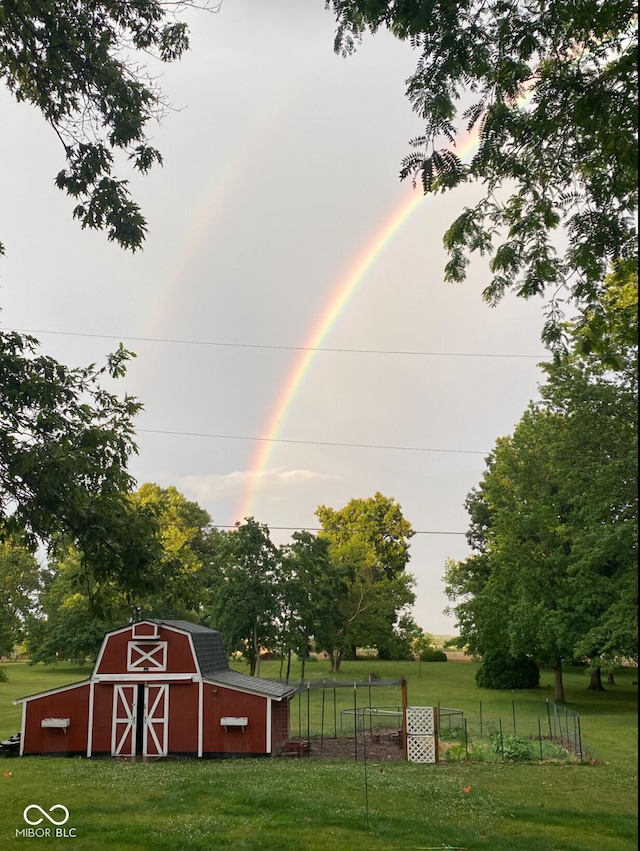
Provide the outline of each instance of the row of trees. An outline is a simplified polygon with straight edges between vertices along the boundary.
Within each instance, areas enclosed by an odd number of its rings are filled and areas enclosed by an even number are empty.
[[[155,519],[156,527],[149,543],[157,557],[148,564],[143,577],[132,575],[131,581],[93,569],[90,558],[73,544],[58,548],[43,569],[22,538],[5,542],[0,550],[0,594],[4,603],[0,617],[0,652],[8,653],[22,639],[32,661],[84,660],[96,654],[105,631],[139,617],[186,618],[220,630],[228,653],[240,651],[246,656],[252,674],[259,673],[260,655],[265,649],[280,654],[282,672],[288,679],[292,653],[306,660],[313,649],[328,651],[335,673],[343,657],[352,655],[358,645],[376,646],[382,658],[408,658],[412,640],[419,631],[407,610],[414,599],[412,576],[406,571],[412,530],[395,501],[378,493],[370,499],[355,499],[339,511],[321,505],[316,512],[323,530],[317,535],[304,531],[294,533],[291,543],[277,547],[271,540],[268,527],[249,518],[228,532],[215,528],[207,512],[174,489],[147,483],[129,497],[133,509]]]
[[[464,641],[474,653],[484,654],[505,652],[514,657],[528,657],[555,670],[555,699],[563,700],[562,663],[574,659],[589,660],[592,672],[591,688],[602,688],[600,673],[625,658],[638,659],[637,604],[637,440],[638,368],[637,270],[629,264],[608,277],[600,309],[589,312],[583,322],[569,330],[572,350],[548,363],[540,401],[529,406],[511,436],[499,439],[487,462],[483,479],[467,498],[466,506],[471,519],[467,538],[473,554],[461,562],[449,561],[446,567],[446,589]]]

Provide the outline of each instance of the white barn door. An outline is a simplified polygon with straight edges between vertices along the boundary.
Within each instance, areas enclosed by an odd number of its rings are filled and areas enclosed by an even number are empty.
[[[166,756],[168,750],[169,684],[131,684],[121,685],[115,684],[114,689],[111,752],[112,756]]]
[[[168,747],[169,693],[169,684],[152,684],[145,687],[145,705],[143,743],[143,756],[166,756]]]
[[[136,741],[136,725],[138,697],[138,685],[121,685],[115,684],[114,689],[113,700],[112,733],[111,752],[112,756],[134,756]]]

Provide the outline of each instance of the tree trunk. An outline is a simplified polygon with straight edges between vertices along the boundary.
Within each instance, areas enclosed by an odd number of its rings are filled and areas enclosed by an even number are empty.
[[[609,685],[615,685],[614,675],[613,672],[609,672],[607,676],[607,679],[606,684]]]
[[[605,691],[604,687],[602,683],[601,670],[600,668],[596,668],[591,671],[590,677],[590,681],[587,689],[593,691]]]
[[[257,632],[257,623],[254,623],[253,632],[253,650],[252,654],[253,658],[253,665],[252,676],[260,676],[260,649],[258,641]]]
[[[565,698],[562,670],[562,664],[560,660],[554,667],[554,700],[557,702],[564,702]]]
[[[305,676],[306,662],[306,658],[304,655],[302,658],[300,680],[304,680]]]
[[[286,679],[285,681],[287,685],[289,682],[290,675],[291,671],[291,665],[292,653],[291,649],[288,650],[287,659]]]
[[[279,680],[282,681],[282,677],[284,664],[284,646],[283,646],[280,652],[280,657],[279,676]],[[290,658],[290,650],[289,652],[289,660]],[[288,678],[287,681],[288,683]]]
[[[334,650],[330,655],[331,666],[330,673],[335,674],[339,674],[343,653],[339,650]]]

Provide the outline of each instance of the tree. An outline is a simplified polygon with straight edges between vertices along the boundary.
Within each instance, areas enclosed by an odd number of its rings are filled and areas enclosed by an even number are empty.
[[[132,598],[131,605],[136,616],[174,618],[185,618],[196,621],[202,617],[206,582],[204,564],[215,547],[216,532],[212,527],[210,514],[195,502],[187,500],[173,485],[165,489],[154,483],[144,483],[132,496],[132,502],[143,510],[151,512],[157,521],[159,528],[160,553],[150,570],[150,592],[144,597],[140,596]]]
[[[337,602],[344,597],[346,590],[343,578],[329,558],[328,541],[304,531],[292,534],[292,543],[280,548],[276,581],[278,612],[275,620],[281,656],[281,677],[285,655],[287,659],[286,681],[289,681],[291,653],[296,653],[302,659],[301,680],[305,675],[305,667],[313,648],[335,630],[337,622]]]
[[[600,688],[600,668],[609,668],[623,657],[637,658],[637,509],[638,301],[637,269],[628,265],[619,267],[606,279],[602,307],[588,312],[574,332],[576,354],[556,359],[546,367],[548,380],[541,389],[544,404],[570,423],[563,451],[580,460],[565,474],[564,487],[572,492],[573,523],[577,530],[573,550],[576,576],[580,578],[576,600],[587,611],[598,616],[576,648],[576,655],[591,660],[592,688]]]
[[[112,586],[105,582],[92,583],[90,595],[86,590],[87,575],[77,551],[70,549],[66,553],[57,555],[43,573],[43,587],[39,596],[39,604],[37,614],[29,620],[26,642],[30,665],[40,662],[53,665],[66,661],[79,665],[96,658],[106,632],[127,622],[125,601]]]
[[[454,610],[472,652],[508,651],[512,657],[527,655],[554,668],[556,675],[556,699],[562,699],[562,661],[577,657],[590,659],[593,686],[598,687],[600,671],[624,657],[637,658],[637,313],[628,309],[634,298],[637,306],[637,277],[620,271],[604,281],[606,314],[596,311],[592,326],[588,312],[578,326],[570,330],[574,350],[546,364],[547,381],[541,388],[542,401],[529,407],[510,438],[499,439],[479,488],[470,494],[467,503],[472,519],[469,540],[474,552],[466,561],[446,564],[447,595],[458,603]],[[635,320],[620,322],[620,311]]]
[[[407,80],[407,96],[425,128],[410,144],[414,150],[403,160],[400,175],[420,184],[425,193],[444,191],[473,180],[485,186],[480,202],[464,210],[448,229],[443,242],[451,255],[444,274],[451,281],[463,281],[472,252],[490,257],[491,278],[482,295],[493,305],[510,289],[525,297],[552,292],[543,340],[556,344],[563,333],[558,311],[564,298],[584,307],[596,305],[602,293],[602,280],[616,260],[636,258],[637,246],[635,215],[638,206],[637,5],[630,0],[545,2],[428,0],[325,0],[338,21],[335,49],[345,55],[353,51],[365,32],[386,27],[396,38],[408,42],[419,55],[415,73]],[[478,149],[469,163],[463,163],[454,146],[464,130],[478,135]]]
[[[352,500],[340,511],[321,505],[315,512],[323,528],[318,536],[329,541],[329,557],[344,579],[347,590],[345,598],[336,602],[340,612],[340,620],[330,635],[323,636],[324,640],[331,642],[324,647],[332,658],[332,671],[338,672],[344,653],[354,653],[356,646],[374,646],[385,650],[397,637],[394,630],[405,610],[414,600],[413,577],[405,571],[409,558],[409,540],[414,534],[410,524],[402,515],[401,507],[391,499],[377,492],[373,498]]]
[[[153,517],[158,526],[155,544],[156,558],[147,565],[143,580],[132,583],[96,576],[76,548],[58,549],[57,555],[51,559],[44,573],[44,586],[40,591],[38,615],[30,620],[28,632],[28,647],[31,660],[52,663],[62,660],[78,662],[95,657],[106,631],[141,618],[183,618],[196,622],[202,619],[207,576],[204,564],[214,547],[215,534],[208,513],[194,502],[189,502],[174,486],[165,489],[147,482],[129,497],[133,511],[141,511]]]
[[[132,163],[135,170],[143,174],[162,159],[160,152],[147,142],[147,125],[152,118],[160,118],[167,107],[152,75],[141,64],[141,57],[167,62],[177,60],[189,46],[187,26],[175,16],[188,6],[217,9],[207,2],[144,0],[121,2],[72,2],[68,0],[43,0],[37,3],[18,0],[0,6],[0,75],[16,99],[36,106],[62,143],[67,165],[56,176],[56,184],[78,202],[72,214],[84,228],[106,229],[108,238],[133,251],[141,246],[147,226],[138,206],[131,198],[127,180],[116,177],[117,155],[122,154]]]
[[[220,631],[228,653],[241,651],[248,660],[251,675],[259,675],[260,649],[272,646],[274,639],[274,619],[277,613],[275,582],[278,553],[271,540],[268,527],[249,517],[232,531],[220,533],[216,549],[209,563],[209,585],[205,607],[206,620],[212,627]]]
[[[9,655],[24,638],[26,624],[33,613],[37,602],[37,593],[41,586],[41,581],[39,565],[31,549],[19,538],[11,537],[5,540],[0,540],[0,656]]]
[[[127,394],[122,399],[102,388],[102,381],[123,376],[130,353],[120,346],[103,367],[69,368],[51,358],[38,354],[36,339],[14,333],[0,333],[0,533],[24,535],[31,547],[44,542],[50,548],[74,546],[81,554],[85,565],[97,579],[112,580],[127,588],[143,582],[146,568],[157,556],[156,522],[150,513],[134,507],[128,497],[134,481],[126,470],[129,457],[136,452],[133,420],[142,405]]]

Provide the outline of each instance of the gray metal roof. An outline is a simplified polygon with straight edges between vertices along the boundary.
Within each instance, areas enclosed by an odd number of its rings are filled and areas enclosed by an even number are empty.
[[[218,671],[205,677],[208,682],[241,690],[280,700],[286,697],[291,696],[296,693],[296,687],[284,684],[278,681],[252,676],[229,669],[225,671]]]
[[[228,670],[229,666],[222,642],[221,636],[218,631],[184,620],[159,620],[158,623],[190,633],[201,674],[205,677],[211,673]]]
[[[158,623],[190,633],[202,676],[208,681],[280,700],[296,691],[295,686],[285,685],[277,681],[253,676],[234,671],[229,666],[222,642],[221,635],[218,631],[184,620],[157,620]]]

